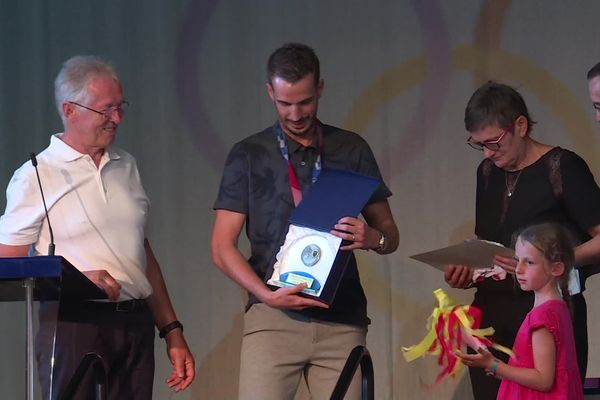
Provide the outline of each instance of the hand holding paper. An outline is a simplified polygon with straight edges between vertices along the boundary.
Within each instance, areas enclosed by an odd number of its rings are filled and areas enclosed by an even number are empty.
[[[514,255],[509,257],[504,256],[500,255],[496,255],[494,259],[494,264],[497,265],[509,273],[514,274],[515,274],[517,263],[516,258],[515,260]]]
[[[444,276],[445,280],[451,287],[456,288],[467,288],[471,286],[473,282],[473,269],[465,266],[452,264],[447,266],[444,272]]]

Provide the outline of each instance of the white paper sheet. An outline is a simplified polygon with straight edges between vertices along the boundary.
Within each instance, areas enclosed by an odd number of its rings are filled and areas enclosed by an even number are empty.
[[[447,265],[451,264],[464,265],[473,268],[486,268],[492,266],[494,256],[499,255],[507,257],[514,257],[514,250],[497,243],[483,240],[475,239],[458,244],[423,253],[410,256],[410,258],[423,262],[443,271]]]

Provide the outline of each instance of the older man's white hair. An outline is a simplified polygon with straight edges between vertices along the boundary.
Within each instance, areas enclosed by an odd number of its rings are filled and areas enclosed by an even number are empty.
[[[88,99],[88,84],[92,79],[103,76],[107,76],[119,81],[116,71],[112,65],[98,56],[86,55],[88,56],[75,56],[65,61],[55,80],[55,100],[58,111],[64,126],[66,126],[66,118],[63,111],[63,103],[70,101],[86,104]]]

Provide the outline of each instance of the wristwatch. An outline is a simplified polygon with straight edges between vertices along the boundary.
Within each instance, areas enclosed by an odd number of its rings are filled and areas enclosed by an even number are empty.
[[[386,238],[384,234],[382,233],[381,232],[381,237],[378,243],[378,245],[376,249],[374,250],[379,251],[380,251],[384,249],[386,244]]]

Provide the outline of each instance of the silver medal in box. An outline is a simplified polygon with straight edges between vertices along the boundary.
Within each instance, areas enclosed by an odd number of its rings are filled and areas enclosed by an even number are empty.
[[[336,257],[342,239],[327,232],[322,232],[309,228],[294,225],[290,225],[286,238],[276,257],[273,274],[267,283],[278,287],[293,286],[304,283],[308,286],[303,292],[316,296],[320,295]]]

